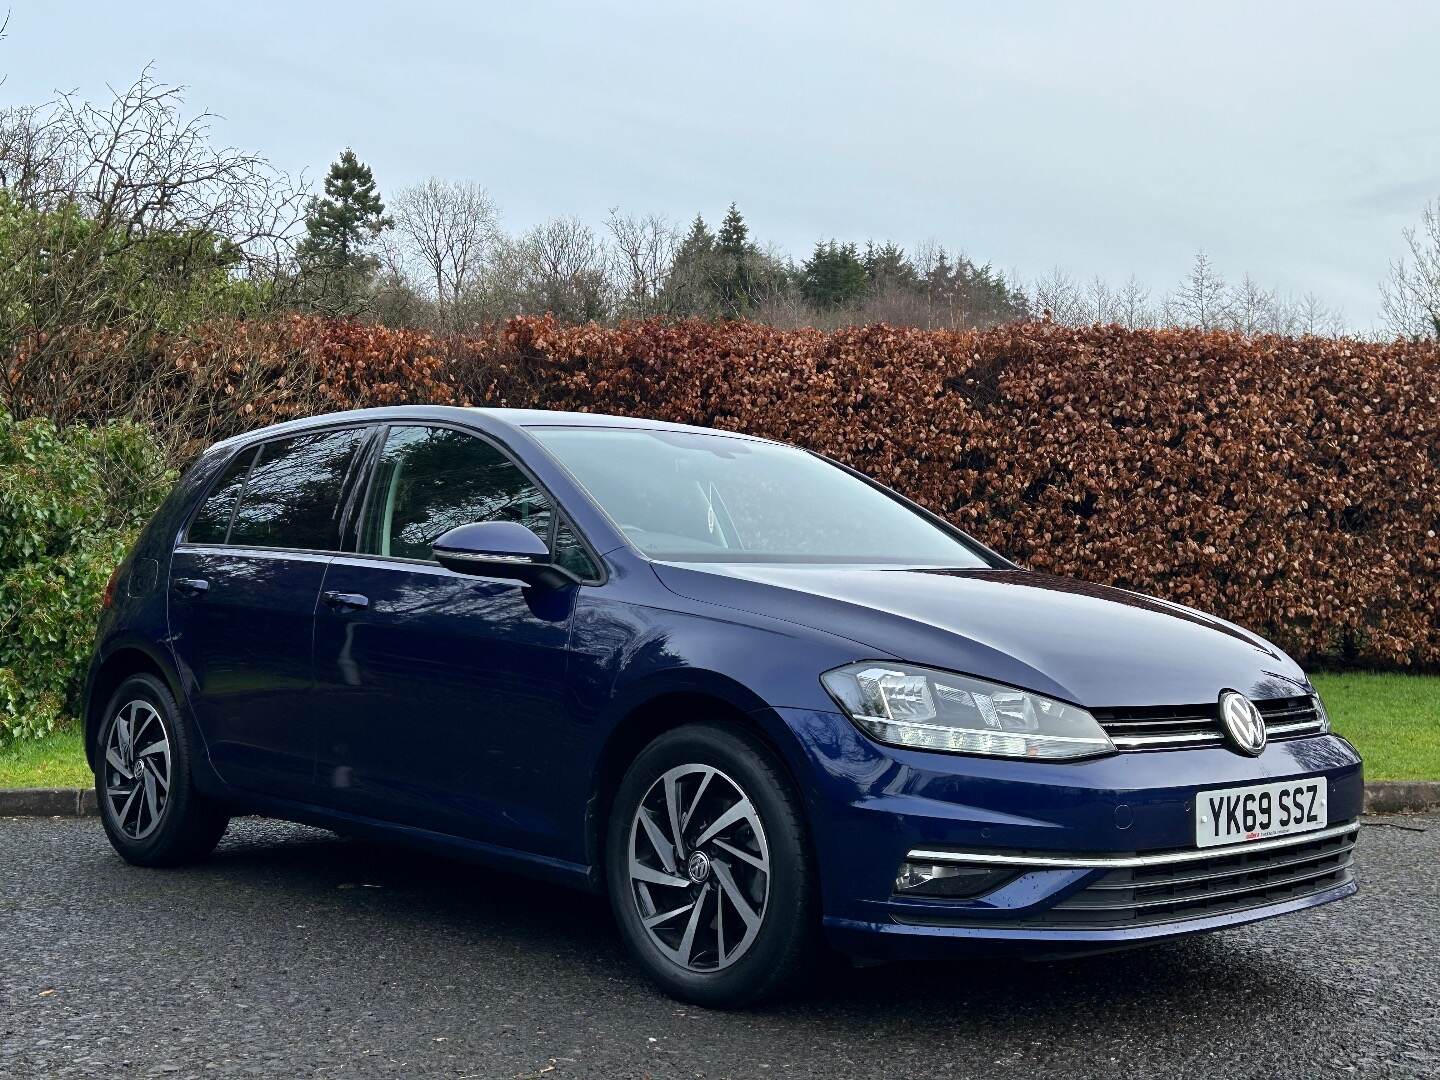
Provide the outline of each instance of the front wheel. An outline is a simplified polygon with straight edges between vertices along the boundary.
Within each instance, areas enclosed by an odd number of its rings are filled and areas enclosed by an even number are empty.
[[[643,750],[624,776],[611,811],[606,852],[607,878],[613,911],[627,944],[651,978],[673,996],[703,1005],[734,1008],[775,994],[794,981],[816,954],[818,919],[813,866],[799,802],[786,775],[769,750],[746,733],[696,723],[663,734]]]
[[[226,829],[228,818],[195,791],[192,779],[193,749],[185,728],[180,724],[176,702],[165,685],[150,675],[136,675],[126,680],[111,698],[100,730],[96,758],[96,790],[102,821],[113,848],[130,863],[146,866],[174,866],[202,859],[212,851]]]

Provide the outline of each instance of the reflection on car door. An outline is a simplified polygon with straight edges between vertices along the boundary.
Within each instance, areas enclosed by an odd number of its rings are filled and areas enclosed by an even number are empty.
[[[523,809],[534,802],[533,785],[544,784],[547,751],[569,736],[564,718],[565,649],[576,589],[535,590],[512,581],[457,574],[432,562],[430,544],[451,527],[476,521],[511,520],[528,526],[549,543],[558,520],[548,499],[520,469],[496,448],[474,435],[439,426],[398,426],[390,428],[374,469],[352,553],[335,557],[326,575],[315,637],[317,696],[323,731],[316,777],[328,804],[352,813],[539,851],[552,846],[558,825]]]
[[[170,583],[170,628],[172,647],[185,693],[215,767],[224,780],[239,787],[283,796],[307,797],[312,791],[316,730],[310,710],[314,608],[330,553],[338,547],[344,502],[353,489],[363,429],[351,428],[295,435],[243,451],[221,475],[193,518],[185,539],[172,556]]]

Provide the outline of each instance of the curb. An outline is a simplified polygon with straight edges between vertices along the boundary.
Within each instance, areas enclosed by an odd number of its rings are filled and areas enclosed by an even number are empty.
[[[50,789],[0,789],[0,817],[88,817],[98,814],[95,790],[91,788],[54,788]],[[1373,781],[1365,784],[1364,811],[1368,814],[1386,814],[1440,810],[1440,781]]]
[[[98,812],[96,794],[93,788],[40,788],[34,789],[12,789],[0,790],[0,816],[31,817],[80,817],[93,816]]]
[[[1374,781],[1365,784],[1364,811],[1368,814],[1384,814],[1400,812],[1416,812],[1440,808],[1440,781]]]

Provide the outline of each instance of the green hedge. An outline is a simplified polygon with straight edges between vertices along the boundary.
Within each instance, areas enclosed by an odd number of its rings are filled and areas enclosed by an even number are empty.
[[[75,717],[85,668],[93,640],[95,617],[108,576],[175,478],[156,442],[144,428],[130,422],[91,427],[72,425],[62,430],[43,418],[17,422],[0,409],[0,747],[16,739],[42,736]]]

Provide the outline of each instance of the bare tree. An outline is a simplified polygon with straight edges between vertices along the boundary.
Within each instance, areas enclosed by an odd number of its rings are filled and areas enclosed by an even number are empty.
[[[1423,209],[1420,229],[1406,228],[1403,233],[1410,255],[1408,262],[1404,257],[1393,262],[1387,279],[1381,283],[1382,301],[1382,316],[1392,333],[1413,339],[1440,338],[1440,197]]]
[[[1037,313],[1047,313],[1056,322],[1074,325],[1088,324],[1091,320],[1089,316],[1090,308],[1078,285],[1069,274],[1057,266],[1045,277],[1036,281],[1031,300],[1033,308]]]
[[[1085,297],[1089,321],[1098,324],[1107,324],[1117,320],[1117,296],[1103,277],[1097,274],[1085,286]]]
[[[1283,332],[1276,295],[1273,291],[1264,289],[1247,272],[1239,286],[1232,290],[1225,302],[1224,318],[1230,327],[1242,333],[1251,335],[1268,332]]]
[[[415,258],[405,241],[391,230],[375,238],[374,255],[378,264],[370,289],[370,294],[366,317],[381,325],[402,328],[432,329],[446,325],[437,303],[414,279]]]
[[[1129,329],[1147,328],[1155,325],[1156,317],[1150,303],[1150,289],[1146,287],[1132,274],[1121,288],[1115,299],[1116,320]]]
[[[47,108],[42,106],[22,106],[0,110],[0,188],[22,205],[32,205],[44,202],[63,187],[63,163],[65,149],[62,142],[62,134],[54,124],[48,122]]]
[[[621,314],[641,318],[665,312],[665,284],[669,279],[681,238],[679,231],[667,218],[652,213],[639,217],[623,213],[612,207],[606,224],[612,239],[612,257]]]
[[[479,281],[488,253],[499,237],[497,211],[485,188],[473,182],[447,181],[433,177],[421,183],[402,190],[392,202],[397,227],[408,253],[419,262],[433,288],[433,297],[440,320],[459,330],[457,319],[461,300]]]
[[[78,202],[81,210],[111,237],[112,244],[131,245],[158,233],[219,238],[249,257],[271,264],[277,251],[288,257],[293,230],[301,215],[303,192],[260,155],[212,144],[209,127],[213,114],[202,113],[188,120],[182,118],[183,88],[158,84],[147,69],[136,82],[102,106],[80,101],[74,94],[62,95],[49,122],[63,153],[59,160],[60,187],[49,194],[55,199]]]
[[[1290,323],[1284,332],[1326,336],[1338,336],[1345,332],[1345,320],[1342,311],[1325,303],[1314,292],[1307,292],[1298,300],[1290,303]]]
[[[579,321],[605,319],[611,312],[611,285],[608,274],[609,255],[593,231],[575,217],[556,217],[537,226],[505,245],[498,254],[490,288],[490,305],[508,313],[551,313],[562,320]]]
[[[1203,249],[1197,252],[1188,276],[1181,285],[1166,301],[1166,316],[1172,324],[1210,330],[1223,325],[1228,315],[1228,291],[1222,276],[1213,268]]]
[[[292,252],[291,239],[302,211],[303,191],[261,157],[211,142],[208,113],[184,119],[180,89],[157,84],[147,69],[136,82],[98,106],[67,94],[42,109],[9,110],[0,126],[0,173],[5,189],[6,264],[0,272],[0,356],[0,391],[12,414],[43,413],[63,422],[75,415],[129,415],[152,381],[174,376],[156,364],[145,343],[155,331],[183,326],[213,309],[233,312],[238,304],[273,303],[281,293]],[[100,331],[106,338],[105,349],[74,350],[73,341]]]

